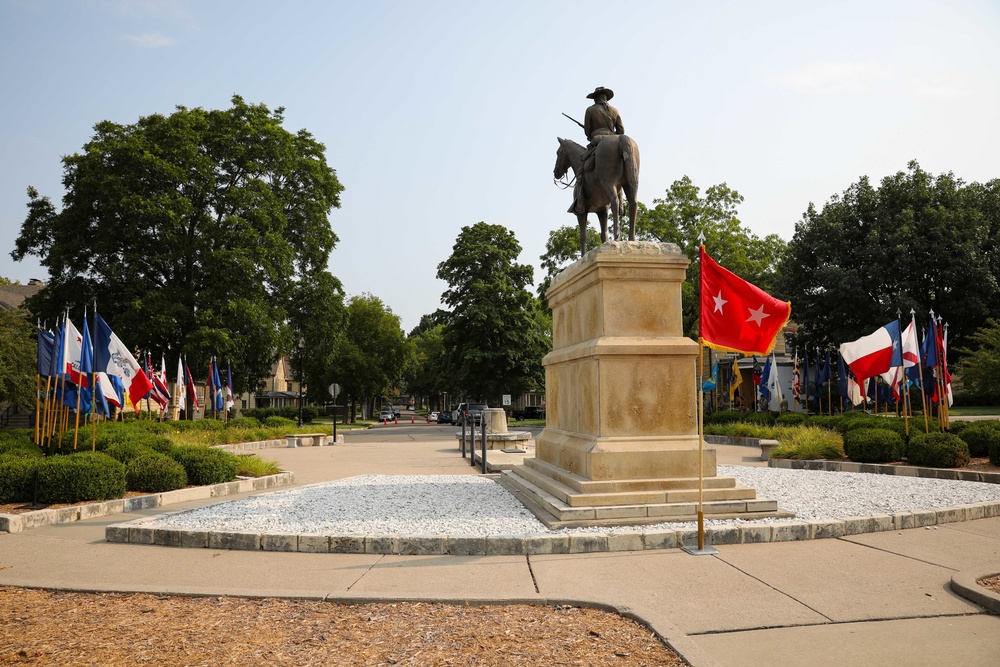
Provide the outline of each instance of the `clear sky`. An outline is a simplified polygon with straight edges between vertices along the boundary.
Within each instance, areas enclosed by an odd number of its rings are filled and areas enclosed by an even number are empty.
[[[787,2],[555,2],[551,1],[289,2],[182,0],[0,0],[0,240],[0,275],[22,281],[47,275],[33,257],[17,264],[8,257],[26,213],[29,184],[58,203],[63,194],[61,157],[79,151],[102,119],[126,124],[153,113],[168,114],[177,106],[227,109],[232,95],[286,109],[286,130],[308,129],[327,147],[327,158],[346,190],[329,220],[340,239],[329,264],[349,295],[372,292],[401,317],[406,332],[437,307],[446,285],[435,278],[437,264],[447,258],[462,227],[482,220],[511,228],[524,249],[519,261],[537,266],[549,231],[575,221],[566,211],[572,196],[551,183],[557,136],[585,139],[561,111],[581,119],[595,86],[612,87],[627,133],[638,142],[642,158],[639,199],[648,205],[685,173],[702,189],[724,181],[745,196],[739,218],[753,233],[789,238],[810,201],[819,206],[865,175],[876,181],[916,159],[925,170],[980,182],[1000,177],[1000,4],[994,0]]]

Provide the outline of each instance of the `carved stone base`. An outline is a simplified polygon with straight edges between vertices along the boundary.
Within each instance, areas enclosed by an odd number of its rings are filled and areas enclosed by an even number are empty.
[[[698,344],[682,334],[681,287],[689,261],[675,245],[640,242],[604,243],[554,278],[547,297],[553,312],[553,350],[545,357],[547,426],[536,439],[536,458],[503,473],[501,481],[546,523],[553,525],[583,525],[645,523],[690,520],[697,512],[699,467],[704,479],[704,512],[711,517],[779,515],[775,501],[757,499],[754,489],[738,486],[732,478],[716,476],[715,450],[700,452],[697,425],[697,376]]]

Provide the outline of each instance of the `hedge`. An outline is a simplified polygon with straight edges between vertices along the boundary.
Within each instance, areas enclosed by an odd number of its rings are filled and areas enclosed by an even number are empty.
[[[187,487],[188,476],[183,465],[166,455],[151,452],[132,459],[126,466],[126,481],[128,490],[155,493],[164,492]]]
[[[22,457],[9,454],[0,454],[0,503],[26,502],[32,500],[34,472],[39,465],[40,459]]]
[[[934,433],[926,434],[919,432],[912,435],[907,450],[908,461],[913,465],[948,468],[961,467],[967,465],[970,459],[968,447],[964,441],[956,435],[949,433]]]
[[[297,423],[298,417],[298,408],[294,406],[288,406],[279,408],[260,408],[250,409],[242,411],[242,416],[252,417],[262,422],[271,416],[277,416],[292,420]],[[304,423],[310,423],[315,419],[318,414],[317,408],[310,406],[303,406],[302,411],[302,418]]]
[[[192,445],[175,447],[168,455],[183,466],[187,475],[189,483],[198,486],[232,481],[236,478],[238,470],[237,460],[235,456],[221,450]]]
[[[118,442],[106,448],[103,453],[127,465],[133,460],[139,457],[156,453],[154,450],[142,444],[135,442]]]
[[[38,462],[39,486],[39,500],[49,503],[74,503],[84,501],[98,501],[123,497],[126,490],[125,467],[122,463],[101,452],[82,451],[70,455],[48,457]]]
[[[869,463],[884,463],[902,460],[904,450],[904,440],[895,430],[875,428],[858,428],[847,431],[844,435],[844,452],[849,459],[856,462]]]
[[[1000,430],[986,425],[975,424],[964,428],[960,430],[960,436],[968,445],[970,457],[983,457],[988,456],[989,450],[992,443],[996,442],[1000,443]]]

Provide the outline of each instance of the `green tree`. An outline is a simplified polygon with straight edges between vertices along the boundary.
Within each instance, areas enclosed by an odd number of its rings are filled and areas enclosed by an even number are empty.
[[[283,112],[233,96],[231,109],[210,111],[180,107],[168,116],[154,114],[129,125],[101,121],[82,151],[63,159],[65,193],[60,210],[33,188],[28,188],[28,214],[11,254],[16,261],[34,254],[49,271],[48,284],[28,305],[38,317],[51,320],[68,305],[76,312],[96,299],[100,313],[133,346],[186,353],[192,365],[206,365],[209,354],[232,359],[239,390],[254,390],[267,375],[272,362],[292,344],[289,304],[298,284],[324,268],[337,239],[327,219],[343,188],[324,158],[324,147],[303,129],[294,134],[282,128]]]
[[[962,382],[963,393],[971,403],[995,405],[1000,404],[1000,384],[997,380],[1000,376],[1000,321],[991,318],[969,338],[970,345],[954,350],[963,356],[955,369]]]
[[[406,369],[405,380],[408,391],[416,396],[424,397],[432,408],[440,408],[439,399],[442,393],[454,391],[447,370],[447,358],[444,341],[445,324],[437,324],[416,334],[411,334],[408,338],[411,344],[411,357]]]
[[[546,244],[546,251],[541,257],[541,266],[546,273],[537,289],[537,294],[540,299],[545,300],[545,295],[555,275],[580,258],[580,242],[579,227],[575,225],[566,225],[550,232]],[[597,248],[601,243],[599,232],[591,226],[587,228],[587,248]]]
[[[27,313],[22,310],[7,310],[0,307],[0,401],[13,403],[24,409],[33,409],[35,401],[37,345],[36,330]]]
[[[449,287],[442,296],[442,301],[453,310],[443,336],[451,375],[457,386],[475,398],[491,401],[497,404],[501,395],[507,393],[517,395],[531,388],[542,386],[544,379],[541,360],[551,347],[550,329],[543,329],[545,319],[540,313],[540,305],[526,287],[532,283],[532,266],[515,263],[522,249],[511,231],[502,226],[480,222],[462,228],[449,258],[438,265],[437,277],[448,283]]]
[[[793,303],[793,316],[800,325],[800,337],[810,345],[835,346],[867,334],[896,317],[897,309],[907,314],[912,307],[922,319],[931,308],[950,323],[951,340],[956,341],[972,334],[989,317],[1000,318],[1000,256],[998,245],[1000,230],[1000,181],[966,184],[951,173],[934,176],[922,170],[916,162],[910,162],[906,170],[884,178],[877,188],[865,176],[825,204],[820,212],[811,203],[798,224],[780,268],[780,292]]]
[[[393,314],[378,297],[368,294],[350,298],[346,308],[346,323],[344,333],[333,354],[332,367],[336,380],[342,387],[342,391],[351,404],[352,422],[356,416],[358,402],[364,406],[363,418],[373,402],[388,394],[402,376],[409,356],[409,345],[401,328],[399,317]]]
[[[688,280],[682,284],[682,306],[685,332],[696,337],[699,312],[698,295],[700,284],[697,264],[700,244],[699,237],[703,235],[707,252],[719,263],[742,278],[769,292],[774,290],[777,265],[785,249],[785,244],[777,235],[757,236],[744,227],[738,217],[738,205],[743,202],[743,197],[725,183],[711,186],[703,194],[688,176],[673,182],[663,198],[653,200],[654,206],[638,217],[637,239],[677,244],[693,264],[688,270]]]
[[[344,294],[341,282],[325,270],[318,270],[294,285],[290,302],[290,324],[293,329],[293,366],[296,371],[301,367],[304,375],[306,395],[312,403],[323,404],[331,400],[328,389],[331,383],[342,384],[336,370],[336,350],[342,342],[347,313],[344,303]]]

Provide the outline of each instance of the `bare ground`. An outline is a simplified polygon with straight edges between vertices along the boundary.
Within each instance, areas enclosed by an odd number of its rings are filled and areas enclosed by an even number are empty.
[[[81,593],[0,587],[0,665],[99,665],[109,667],[140,665],[192,666],[233,664],[308,665],[447,665],[506,666],[549,665],[680,666],[686,664],[649,629],[613,613],[584,608],[523,605],[469,606],[417,603],[334,604],[329,602],[261,598],[159,596],[146,594]]]

